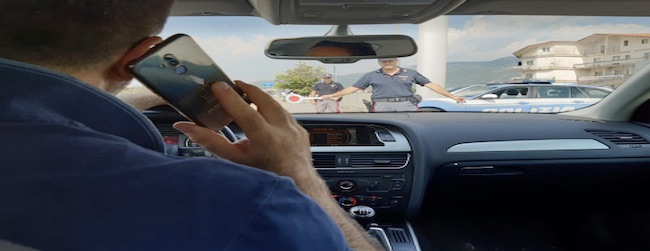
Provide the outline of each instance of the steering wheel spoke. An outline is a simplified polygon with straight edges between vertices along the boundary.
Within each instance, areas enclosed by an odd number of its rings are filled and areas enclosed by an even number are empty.
[[[160,132],[166,142],[165,147],[165,154],[173,156],[198,157],[218,157],[196,144],[184,135],[172,128],[171,125],[176,122],[183,121],[187,121],[187,119],[169,106],[163,105],[144,111],[143,114],[149,118]],[[226,126],[218,132],[232,142],[236,142],[239,138],[230,127]]]

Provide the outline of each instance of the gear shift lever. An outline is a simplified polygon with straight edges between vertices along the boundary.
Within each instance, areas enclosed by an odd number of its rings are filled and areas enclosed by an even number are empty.
[[[375,211],[373,208],[366,206],[355,206],[349,209],[349,213],[352,218],[358,221],[360,225],[366,229],[370,235],[374,236],[387,251],[393,251],[392,247],[388,238],[383,229],[376,224],[372,223],[375,217]]]
[[[356,220],[366,229],[368,229],[368,225],[374,220],[375,212],[376,211],[372,208],[367,206],[363,206],[362,205],[358,206],[355,206],[349,209],[349,213],[352,218]]]

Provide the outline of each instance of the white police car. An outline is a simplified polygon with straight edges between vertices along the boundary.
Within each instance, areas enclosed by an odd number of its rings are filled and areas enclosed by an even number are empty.
[[[492,112],[513,113],[517,112],[530,113],[559,113],[579,109],[592,105],[610,93],[612,90],[608,88],[592,86],[576,85],[541,84],[487,84],[483,85],[475,85],[457,90],[451,93],[465,98],[467,103],[457,103],[453,100],[448,98],[440,98],[423,100],[418,104],[422,111],[459,111],[482,112]]]

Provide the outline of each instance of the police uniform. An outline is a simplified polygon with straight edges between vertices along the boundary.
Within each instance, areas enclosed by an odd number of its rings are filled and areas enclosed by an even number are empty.
[[[313,87],[312,90],[318,92],[318,95],[321,96],[335,93],[345,88],[340,83],[332,81],[330,84],[324,82],[320,82]],[[340,113],[340,104],[338,100],[327,99],[329,100],[317,100],[316,106],[318,113],[324,113],[329,112],[336,113]]]
[[[372,111],[377,112],[418,111],[417,101],[414,95],[412,88],[413,84],[423,85],[432,82],[417,71],[400,67],[398,73],[392,76],[385,73],[380,69],[366,74],[359,79],[353,86],[365,90],[368,86],[372,86]]]

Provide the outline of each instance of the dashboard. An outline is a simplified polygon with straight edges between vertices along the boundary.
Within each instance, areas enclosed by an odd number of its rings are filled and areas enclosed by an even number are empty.
[[[300,114],[293,115],[309,133],[314,166],[330,188],[335,200],[345,209],[360,205],[372,207],[376,212],[376,221],[385,231],[393,246],[408,245],[404,250],[418,250],[418,239],[435,239],[453,229],[459,229],[458,224],[466,221],[481,222],[506,212],[510,215],[535,212],[535,217],[557,213],[557,207],[577,211],[607,208],[612,200],[627,205],[640,205],[639,197],[645,198],[650,176],[650,129],[646,122],[609,122],[546,114],[425,113],[396,113],[392,114]],[[172,123],[184,119],[177,114],[164,112],[146,112],[173,150],[169,153],[185,156],[212,156],[170,127]],[[237,138],[246,138],[245,133],[232,123],[229,127]],[[516,220],[509,224],[516,225],[526,221]],[[453,227],[442,223],[450,220]]]
[[[411,158],[411,148],[405,136],[396,128],[388,125],[351,123],[328,124],[314,121],[300,121],[310,134],[312,148],[313,164],[330,188],[334,197],[342,207],[347,208],[358,205],[368,206],[378,211],[378,215],[399,215],[406,211],[411,188],[413,169]]]
[[[398,128],[389,125],[370,123],[328,123],[313,121],[300,121],[310,136],[313,165],[326,182],[333,194],[333,198],[345,209],[360,205],[372,207],[376,211],[378,216],[385,217],[401,216],[406,212],[412,185],[413,168],[411,147],[403,133]],[[173,122],[186,120],[175,113],[163,112],[147,112],[147,116],[152,120],[160,132],[169,150],[169,154],[191,157],[215,157],[212,153],[205,150],[181,133],[172,128]],[[230,125],[237,138],[246,138],[245,134],[235,125]]]

